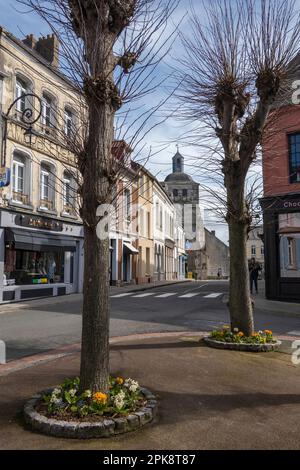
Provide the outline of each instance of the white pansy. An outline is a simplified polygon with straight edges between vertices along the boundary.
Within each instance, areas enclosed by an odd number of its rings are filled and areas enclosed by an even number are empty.
[[[83,394],[84,397],[89,398],[93,395],[92,394],[91,390],[85,390]]]
[[[238,328],[234,328],[233,332],[234,331],[236,333],[240,332],[239,331],[239,329]]]
[[[121,390],[114,398],[114,406],[118,409],[122,409],[124,405],[124,403],[125,393]]]
[[[56,387],[52,392],[52,396],[56,396],[61,394],[61,388]]]
[[[76,389],[70,389],[69,391],[69,395],[72,397],[74,397],[76,395],[77,391]]]
[[[261,335],[264,333],[262,332],[264,331],[260,330],[257,332]]]
[[[138,382],[133,380],[133,379],[130,378],[126,379],[124,386],[125,385],[129,390],[129,391],[134,393],[135,392],[139,389],[139,385]]]
[[[56,398],[58,397],[54,395],[54,396],[51,397],[50,402],[53,404],[58,405],[62,403],[62,399],[60,398]]]

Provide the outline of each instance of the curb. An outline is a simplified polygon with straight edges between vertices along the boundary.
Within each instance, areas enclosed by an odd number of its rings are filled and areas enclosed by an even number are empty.
[[[209,337],[204,337],[203,340],[209,347],[219,349],[228,350],[232,350],[246,352],[252,352],[256,353],[265,352],[277,351],[283,342],[278,340],[274,343],[255,344],[243,343],[235,343],[231,342],[231,343],[214,340]]]
[[[113,437],[117,435],[127,433],[138,429],[151,422],[157,413],[158,404],[156,398],[148,389],[141,387],[141,392],[147,400],[146,405],[135,412],[130,414],[126,417],[116,418],[107,418],[97,422],[81,421],[69,421],[59,420],[52,418],[48,418],[44,415],[36,411],[35,407],[40,401],[44,393],[50,393],[53,388],[42,391],[34,396],[26,403],[23,411],[25,422],[31,429],[50,436],[77,439],[85,439]]]

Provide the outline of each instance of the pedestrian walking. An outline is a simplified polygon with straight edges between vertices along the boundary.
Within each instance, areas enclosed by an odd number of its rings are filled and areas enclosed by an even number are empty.
[[[256,291],[257,294],[258,292],[258,281],[259,271],[261,271],[261,267],[259,263],[254,259],[256,258],[252,258],[249,263],[250,284],[250,291],[252,295],[253,293],[253,284]]]

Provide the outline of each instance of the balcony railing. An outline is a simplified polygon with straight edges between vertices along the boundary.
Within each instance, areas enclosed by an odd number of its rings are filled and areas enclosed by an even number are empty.
[[[28,204],[29,202],[29,196],[21,192],[13,191],[12,194],[12,200],[16,202],[18,202],[24,204]]]
[[[44,199],[41,199],[40,202],[40,208],[46,209],[48,210],[52,210],[54,209],[54,205],[53,201],[48,200]]]

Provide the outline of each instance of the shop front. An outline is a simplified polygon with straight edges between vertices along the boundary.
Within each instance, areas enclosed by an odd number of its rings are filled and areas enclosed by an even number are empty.
[[[267,197],[261,200],[264,216],[264,234],[265,256],[265,267],[266,297],[271,300],[278,300],[296,302],[300,302],[300,194],[292,194],[288,196]]]
[[[83,244],[82,227],[78,224],[69,224],[53,219],[31,215],[19,214],[2,211],[1,216],[0,241],[0,267],[2,274],[0,280],[1,302],[17,301],[34,298],[63,295],[82,291],[83,273]]]

